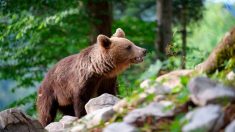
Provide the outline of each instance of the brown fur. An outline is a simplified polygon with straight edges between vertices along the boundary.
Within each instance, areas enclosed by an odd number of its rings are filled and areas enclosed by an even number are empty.
[[[132,63],[137,63],[143,60],[136,60],[137,57],[141,58],[145,55],[146,51],[145,49],[136,46],[130,41],[124,38],[125,36],[124,32],[120,29],[117,29],[116,33],[110,38],[100,34],[97,38],[97,43],[83,50],[78,54],[72,55],[63,59],[56,64],[53,68],[49,70],[42,83],[39,89],[38,93],[37,104],[37,108],[39,115],[39,119],[43,126],[45,126],[54,120],[57,110],[60,110],[63,114],[75,116],[80,118],[86,114],[84,106],[90,98],[95,97],[104,93],[108,93],[113,95],[117,95],[117,75],[126,69]],[[128,49],[127,46],[131,46],[131,49]]]

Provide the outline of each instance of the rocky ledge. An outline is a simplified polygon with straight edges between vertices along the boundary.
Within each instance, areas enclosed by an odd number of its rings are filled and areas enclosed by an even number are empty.
[[[16,131],[21,132],[32,131],[39,132],[43,131],[56,132],[62,132],[66,131],[73,132],[85,132],[89,131],[98,132],[104,131],[105,132],[129,132],[152,131],[174,131],[193,132],[197,131],[204,132],[215,132],[220,131],[231,132],[235,132],[235,91],[233,87],[226,86],[223,84],[212,80],[206,77],[196,77],[189,80],[182,76],[180,85],[174,85],[174,87],[167,86],[157,81],[146,80],[141,84],[141,88],[130,96],[123,99],[120,99],[112,95],[106,93],[98,97],[92,99],[86,104],[85,108],[87,112],[87,115],[80,119],[70,116],[65,116],[57,122],[54,122],[43,128],[37,120],[32,119],[24,114],[23,112],[17,109],[11,109],[0,112],[0,129],[6,131]]]
[[[58,123],[53,123],[47,126],[46,129],[51,132],[58,131],[84,132],[89,131],[93,131],[98,132],[102,131],[107,132],[128,132],[151,131],[169,131],[176,130],[186,132],[202,131],[203,132],[214,132],[218,131],[233,132],[235,131],[235,107],[234,103],[235,97],[235,92],[233,87],[229,87],[205,77],[196,77],[188,81],[185,85],[170,87],[161,84],[156,81],[153,82],[149,80],[144,81],[141,85],[140,91],[136,92],[130,97],[125,98],[121,100],[114,96],[108,94],[104,94],[98,97],[91,99],[86,105],[86,110],[88,114],[83,118],[74,120],[74,117],[68,117],[72,119],[66,123],[71,125],[65,125],[65,123],[61,123],[67,116],[63,117],[59,122],[60,122],[58,127]],[[179,102],[181,95],[184,100]]]

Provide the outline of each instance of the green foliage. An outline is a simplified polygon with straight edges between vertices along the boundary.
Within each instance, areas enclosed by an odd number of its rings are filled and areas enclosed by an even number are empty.
[[[1,52],[0,61],[0,79],[11,79],[18,84],[13,89],[16,93],[19,88],[35,89],[35,92],[38,84],[42,79],[46,71],[59,60],[64,57],[79,52],[79,50],[87,46],[88,44],[89,25],[87,25],[86,16],[83,7],[74,1],[42,1],[26,2],[22,4],[22,1],[6,1],[7,3],[6,7],[0,9],[4,10],[0,14],[1,19],[0,24],[0,54]],[[19,106],[26,110],[27,113],[35,116],[35,106],[36,92],[25,97],[20,97],[20,99],[12,103],[7,107],[12,107]]]
[[[225,33],[229,31],[234,25],[235,17],[232,16],[227,10],[223,8],[222,4],[208,3],[207,3],[205,7],[204,6],[205,10],[203,13],[203,19],[195,24],[190,25],[187,29],[188,30],[188,34],[187,41],[188,41],[187,48],[186,65],[186,69],[191,69],[195,68],[195,66],[205,60],[211,52],[212,50],[221,39]],[[165,69],[171,70],[180,68],[180,58],[182,46],[181,45],[181,38],[180,34],[178,34],[179,27],[174,27],[173,30],[174,31],[172,44],[168,47],[168,53],[170,57],[166,61],[166,65]]]
[[[159,60],[157,60],[154,64],[150,65],[150,67],[140,76],[138,81],[141,82],[147,79],[152,79],[150,78],[156,79],[156,77],[158,73],[162,67],[162,62]]]
[[[177,97],[177,101],[181,104],[182,104],[186,103],[189,99],[189,94],[190,94],[188,86],[187,88],[188,81],[189,83],[190,78],[186,76],[182,76],[180,79],[181,85],[182,83],[182,88],[180,92],[178,93]]]
[[[1,62],[0,69],[0,78],[7,79],[5,78],[10,78],[18,81],[19,83],[18,87],[28,87],[34,85],[34,83],[42,79],[43,74],[49,66],[65,56],[77,52],[79,48],[84,48],[87,44],[83,45],[86,39],[78,39],[76,37],[79,33],[79,31],[74,29],[70,24],[72,22],[77,21],[77,14],[80,12],[76,9],[70,9],[48,17],[42,18],[33,16],[33,15],[27,12],[23,11],[19,14],[13,14],[9,15],[6,19],[7,23],[2,23],[3,30],[3,34],[1,34],[0,39],[2,43],[0,50],[4,51],[2,56],[0,58]],[[81,32],[85,33],[82,29],[80,32],[82,38],[87,38]],[[83,23],[79,23],[77,26]],[[66,17],[71,16],[68,18]]]
[[[173,121],[171,123],[170,128],[170,132],[181,132],[182,130],[183,123],[184,125],[186,123],[186,121],[182,122],[183,119],[185,115],[184,114],[180,114],[178,115],[177,115]]]
[[[212,50],[221,39],[225,33],[229,31],[234,25],[235,17],[233,17],[226,9],[225,10],[221,4],[215,4],[211,3],[206,5],[206,9],[203,20],[197,25],[192,26],[192,33],[191,37],[187,38],[189,43],[188,48],[198,49],[198,51],[188,52],[187,60],[190,62],[187,66],[188,68],[192,68],[196,64],[200,62],[200,60],[205,60],[205,59]],[[197,59],[196,63],[192,61]]]
[[[176,24],[180,24],[181,25],[185,23],[183,22],[187,22],[184,24],[190,24],[190,23],[199,21],[202,18],[203,14],[204,4],[204,0],[173,0],[173,9],[174,19],[173,19]]]
[[[155,38],[155,33],[156,23],[154,22],[147,22],[140,19],[135,18],[133,17],[125,16],[120,19],[114,21],[113,26],[113,32],[118,28],[120,27],[124,29],[125,31],[126,37],[132,41],[137,45],[147,48],[149,51],[150,52],[154,50],[154,45],[153,45]],[[149,30],[146,30],[147,29]]]

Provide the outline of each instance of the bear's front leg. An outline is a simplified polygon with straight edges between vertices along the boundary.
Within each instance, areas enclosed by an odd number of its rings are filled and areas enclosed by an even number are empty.
[[[74,103],[73,101],[74,108],[74,112],[76,117],[80,118],[85,115],[86,115],[85,106],[85,105],[91,98],[93,94],[98,92],[97,91],[96,87],[99,87],[100,81],[102,78],[100,76],[94,75],[88,75],[90,76],[86,76],[83,78],[79,78],[82,79],[78,81],[79,83],[75,86],[80,86],[75,89],[73,97]],[[81,82],[83,83],[80,83]]]
[[[114,78],[107,78],[102,80],[99,86],[98,92],[98,96],[104,93],[108,93],[113,95],[116,96],[118,92],[118,88],[117,77],[112,77]]]
[[[73,100],[74,100],[73,104],[74,108],[74,112],[76,117],[80,118],[85,115],[86,115],[85,106],[85,105],[90,99],[94,91],[95,84],[98,84],[90,81],[88,81],[85,86],[84,84],[83,87],[78,88],[77,91],[74,92]]]
[[[74,96],[74,105],[73,103],[74,108],[74,112],[76,117],[80,118],[84,116],[85,114],[86,116],[85,106],[86,102],[82,100],[82,99],[81,95],[77,95],[79,96]]]

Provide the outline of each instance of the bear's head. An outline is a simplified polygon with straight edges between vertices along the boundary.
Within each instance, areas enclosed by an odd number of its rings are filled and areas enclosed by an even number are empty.
[[[146,49],[136,46],[134,43],[129,40],[125,38],[125,34],[123,30],[120,28],[118,28],[111,38],[108,37],[104,35],[98,35],[97,40],[97,42],[104,56],[109,56],[112,60],[115,65],[116,69],[116,71],[115,73],[117,74],[126,69],[130,64],[134,64],[142,62],[145,55],[146,55],[147,51]]]

